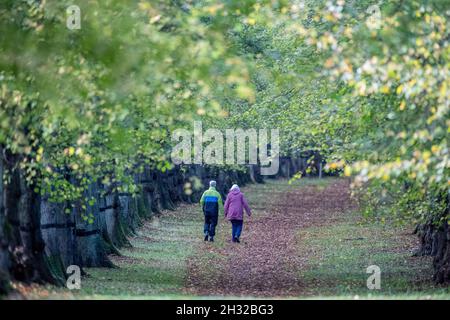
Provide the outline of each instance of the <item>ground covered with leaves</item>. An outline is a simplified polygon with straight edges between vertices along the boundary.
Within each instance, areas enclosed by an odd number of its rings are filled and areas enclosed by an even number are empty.
[[[210,259],[205,259],[205,253],[197,255],[190,267],[188,286],[195,292],[205,295],[212,294],[258,296],[297,296],[302,294],[304,286],[301,279],[301,270],[308,264],[308,256],[298,254],[298,249],[301,245],[301,241],[297,236],[298,231],[312,226],[330,224],[335,214],[343,214],[350,209],[351,203],[348,193],[348,184],[345,180],[329,182],[325,181],[308,181],[300,187],[291,187],[285,182],[270,182],[262,186],[252,186],[245,190],[250,202],[254,208],[254,217],[246,221],[242,238],[243,244],[232,244],[227,233],[221,240],[227,245],[221,246],[215,246],[205,245],[204,252],[212,252]],[[202,275],[209,270],[204,264],[214,265],[221,270],[212,278]],[[218,264],[214,260],[214,256],[221,256],[222,263]]]

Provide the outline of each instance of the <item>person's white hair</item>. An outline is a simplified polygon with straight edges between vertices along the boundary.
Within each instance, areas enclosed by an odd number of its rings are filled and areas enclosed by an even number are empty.
[[[211,180],[209,183],[209,186],[212,187],[216,187],[216,181],[215,180]]]
[[[235,190],[241,191],[240,190],[240,189],[238,185],[237,184],[233,184],[230,190],[230,191]]]

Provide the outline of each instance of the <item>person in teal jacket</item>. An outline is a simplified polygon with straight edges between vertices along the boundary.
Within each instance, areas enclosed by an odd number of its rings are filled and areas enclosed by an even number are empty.
[[[220,193],[216,189],[216,181],[212,180],[209,184],[210,185],[209,189],[204,192],[201,198],[200,202],[204,216],[204,240],[214,242],[215,231],[218,221],[219,210],[223,211],[223,204],[222,199]]]

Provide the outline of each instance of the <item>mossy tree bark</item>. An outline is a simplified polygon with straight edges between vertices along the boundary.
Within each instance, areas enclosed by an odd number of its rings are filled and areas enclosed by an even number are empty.
[[[81,266],[81,261],[78,253],[77,246],[75,218],[72,212],[68,214],[65,210],[70,208],[68,204],[51,202],[47,197],[43,197],[40,204],[41,220],[41,230],[43,239],[45,243],[45,252],[47,261],[54,276],[60,284],[64,284],[67,277],[66,271],[68,266],[73,265]]]
[[[110,190],[100,199],[100,209],[99,207],[100,214],[103,214],[105,218],[107,235],[107,241],[116,248],[119,248],[126,245],[129,246],[130,244],[126,237],[126,233],[124,229],[123,222],[120,211],[124,209],[120,204],[119,195],[118,193]],[[116,249],[117,253],[119,251]]]
[[[450,196],[446,196],[447,204],[445,211],[443,213],[443,222],[437,224],[435,221],[429,221],[426,223],[418,225],[415,232],[418,236],[420,241],[420,245],[418,249],[415,253],[415,255],[428,255],[433,257],[433,263],[434,271],[433,278],[436,283],[443,284],[450,284],[450,228],[448,223],[449,213]]]
[[[77,202],[74,207],[73,212],[75,217],[76,227],[77,246],[78,254],[80,257],[81,266],[86,267],[114,267],[111,261],[108,257],[108,253],[112,253],[111,248],[108,244],[111,243],[110,239],[105,239],[108,235],[105,219],[103,213],[100,212],[99,203],[99,187],[97,183],[92,183],[88,188],[86,194],[86,198],[94,197],[97,201],[92,205],[83,207],[83,203]]]
[[[6,221],[4,199],[5,201],[4,192],[4,183],[3,185],[4,171],[3,149],[0,145],[0,295],[6,294],[9,290],[9,271],[10,259],[8,249],[8,240],[6,236]]]
[[[10,256],[10,274],[14,279],[28,283],[31,282],[38,282],[59,283],[53,275],[47,263],[44,251],[45,243],[42,237],[40,225],[40,196],[33,191],[33,186],[28,185],[24,173],[18,166],[20,156],[8,154],[5,162],[9,177],[9,182],[4,188],[4,209],[6,221],[5,222],[7,230],[6,235]]]

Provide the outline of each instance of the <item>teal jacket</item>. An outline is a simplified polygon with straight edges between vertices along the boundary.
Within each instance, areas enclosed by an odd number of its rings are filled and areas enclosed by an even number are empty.
[[[219,211],[223,212],[223,204],[222,199],[220,194],[214,187],[210,187],[209,189],[204,192],[201,198],[200,203],[202,207],[203,213],[206,215],[218,215]]]

